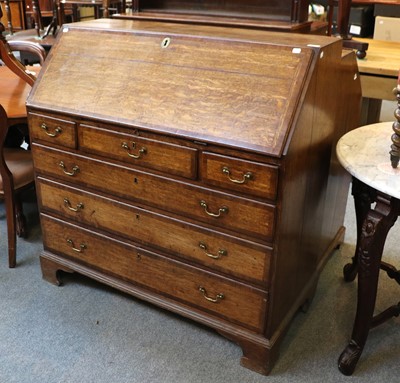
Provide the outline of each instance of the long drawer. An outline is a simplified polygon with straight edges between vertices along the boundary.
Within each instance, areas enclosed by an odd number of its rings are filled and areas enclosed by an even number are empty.
[[[148,246],[157,247],[176,256],[191,260],[217,271],[254,283],[261,284],[265,286],[269,275],[272,250],[268,247],[240,239],[193,224],[159,214],[95,194],[90,193],[39,177],[36,186],[41,206],[44,211],[61,214],[69,220],[73,220],[92,227],[122,235]]]
[[[267,293],[249,286],[199,270],[195,268],[134,246],[93,232],[41,213],[41,221],[43,232],[44,249],[60,254],[97,269],[105,273],[116,276],[161,294],[206,311],[259,332],[263,331],[263,325],[267,308]]]
[[[102,190],[112,194],[131,199],[137,202],[153,206],[207,223],[211,225],[232,230],[258,238],[262,241],[271,241],[274,233],[275,213],[275,207],[265,203],[211,190],[206,188],[141,171],[133,168],[118,165],[55,149],[52,149],[33,143],[32,147],[36,172],[50,175],[69,182]]]

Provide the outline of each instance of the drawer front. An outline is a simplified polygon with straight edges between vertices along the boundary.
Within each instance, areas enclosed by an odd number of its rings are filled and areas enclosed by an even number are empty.
[[[275,206],[207,189],[140,171],[127,168],[54,149],[46,148],[37,144],[32,144],[36,172],[52,175],[69,182],[102,190],[112,194],[127,198],[171,212],[199,220],[210,225],[241,232],[243,234],[256,237],[263,241],[271,241],[274,232]]]
[[[197,178],[197,151],[196,149],[144,138],[136,135],[129,135],[92,126],[80,124],[79,127],[79,141],[80,147],[83,151],[118,160],[135,165],[158,170],[164,172],[192,179]]]
[[[31,141],[43,141],[51,143],[52,145],[56,145],[74,149],[77,147],[76,123],[71,120],[67,120],[31,112],[29,114],[29,122]]]
[[[158,293],[188,304],[258,331],[262,331],[267,304],[265,292],[200,270],[156,254],[90,231],[54,218],[42,214],[41,219],[44,245],[45,249],[63,255],[107,273],[137,284]]]
[[[205,183],[230,190],[272,200],[276,199],[278,184],[278,167],[239,159],[205,152],[202,156],[201,171],[202,179]]]
[[[61,184],[39,178],[37,184],[37,193],[43,210],[63,215],[67,218],[87,225],[126,236],[135,241],[153,247],[160,248],[164,251],[196,262],[216,271],[254,283],[265,286],[269,274],[272,249],[251,242],[242,240],[189,223],[174,219],[169,217],[103,197]]]

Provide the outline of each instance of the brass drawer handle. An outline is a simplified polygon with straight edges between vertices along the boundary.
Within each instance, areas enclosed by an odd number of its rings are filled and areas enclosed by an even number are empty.
[[[207,295],[207,292],[205,288],[201,286],[200,285],[199,290],[203,295],[206,300],[213,303],[217,303],[225,297],[223,293],[218,293],[215,298],[212,298]]]
[[[79,245],[79,248],[76,248],[72,239],[66,239],[67,243],[71,246],[72,250],[79,253],[83,253],[83,251],[88,247],[83,243]]]
[[[224,166],[222,169],[222,173],[227,175],[228,179],[232,182],[238,184],[243,184],[247,181],[251,180],[253,178],[253,174],[250,172],[248,172],[244,173],[243,177],[241,180],[235,179],[232,178],[231,175],[230,171],[228,167]]]
[[[59,165],[63,170],[64,173],[69,176],[73,176],[77,174],[80,170],[78,166],[76,165],[73,167],[71,172],[68,172],[66,169],[66,167],[63,161],[60,161]]]
[[[228,207],[224,206],[220,208],[219,207],[218,213],[213,213],[208,211],[208,207],[207,203],[203,200],[200,201],[200,206],[203,207],[206,214],[212,217],[216,217],[217,218],[221,216],[221,213],[228,213],[229,210]]]
[[[78,212],[78,211],[83,209],[84,207],[83,203],[78,203],[76,206],[76,208],[72,207],[71,203],[70,202],[67,198],[64,198],[64,205],[70,210],[74,212]]]
[[[61,127],[59,127],[55,128],[54,133],[50,132],[46,124],[44,123],[41,124],[41,129],[43,129],[46,135],[50,136],[51,137],[56,137],[62,133],[62,131]]]
[[[144,147],[141,148],[138,152],[138,154],[134,154],[130,152],[130,149],[128,143],[124,142],[122,142],[121,147],[126,150],[127,153],[129,157],[136,159],[138,159],[143,155],[147,153],[147,149]],[[133,141],[132,146],[132,148],[135,149],[136,144]]]
[[[222,257],[227,255],[227,251],[223,249],[219,249],[218,254],[219,255],[214,255],[210,253],[208,253],[207,245],[205,243],[201,242],[200,241],[199,246],[203,251],[204,249],[205,254],[209,257],[214,259],[218,259]]]

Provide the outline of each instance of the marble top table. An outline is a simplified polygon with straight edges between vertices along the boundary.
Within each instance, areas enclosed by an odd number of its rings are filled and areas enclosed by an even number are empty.
[[[351,339],[339,358],[338,367],[341,372],[346,375],[352,374],[361,355],[368,336],[369,330],[394,316],[400,316],[400,303],[392,306],[376,315],[374,313],[380,270],[384,270],[390,278],[396,280],[400,285],[400,272],[391,265],[382,261],[382,254],[387,234],[400,214],[400,168],[392,168],[390,157],[391,137],[393,133],[392,126],[394,122],[386,122],[364,126],[349,132],[340,139],[337,145],[337,156],[339,161],[348,172],[353,176],[352,189],[355,205],[357,228],[357,242],[355,254],[351,263],[345,265],[343,272],[345,281],[350,282],[358,275],[357,309]]]
[[[381,192],[396,198],[400,199],[400,168],[392,168],[389,154],[391,143],[391,136],[393,132],[392,128],[393,122],[384,122],[364,126],[356,129],[349,132],[340,139],[337,145],[337,152],[338,160],[347,171],[354,177]]]

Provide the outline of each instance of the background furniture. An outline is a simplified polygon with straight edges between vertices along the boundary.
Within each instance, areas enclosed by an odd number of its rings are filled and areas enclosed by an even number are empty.
[[[69,8],[76,9],[79,7],[85,7],[89,6],[94,8],[94,17],[95,19],[103,17],[107,18],[112,14],[116,12],[125,12],[126,4],[125,0],[54,0],[56,5],[58,22],[59,26],[67,22],[66,16]]]
[[[1,21],[7,26],[7,29],[10,35],[13,35],[16,30],[24,30],[32,28],[36,29],[36,35],[40,38],[40,32],[43,28],[42,14],[39,2],[38,0],[26,0],[18,2],[18,6],[14,6],[17,4],[12,0],[3,0],[2,5],[4,9],[5,18]],[[49,0],[45,0],[46,4],[50,1]],[[44,0],[41,0],[42,3]]]
[[[20,148],[19,144],[15,147],[4,148],[8,132],[12,129],[27,133],[27,113],[25,105],[28,93],[36,78],[39,67],[25,67],[13,56],[13,50],[28,51],[38,56],[42,64],[45,58],[45,51],[39,44],[15,41],[9,44],[3,35],[4,27],[0,22],[0,58],[6,66],[0,66],[0,95],[1,115],[0,150],[1,155],[0,164],[1,181],[0,186],[0,196],[5,200],[7,220],[9,267],[16,267],[16,235],[22,237],[26,236],[25,220],[21,201],[18,193],[29,187],[33,187],[34,180],[33,175],[33,166],[31,153]],[[0,8],[0,17],[2,12]]]
[[[82,273],[142,299],[206,325],[239,344],[243,351],[242,365],[264,374],[270,371],[278,355],[279,345],[293,315],[313,297],[320,272],[332,251],[344,238],[343,220],[349,180],[335,159],[334,149],[337,138],[357,124],[361,93],[354,52],[342,52],[340,39],[245,29],[106,19],[97,20],[65,25],[27,101],[44,245],[41,263],[44,278],[56,284],[61,283],[59,270]],[[59,77],[60,67],[68,71]],[[45,125],[51,137],[42,130]]]
[[[16,263],[16,238],[17,234],[21,237],[26,237],[26,225],[22,207],[22,203],[19,197],[19,193],[28,188],[33,187],[34,181],[33,165],[31,152],[20,148],[5,147],[7,135],[9,131],[9,124],[8,117],[3,107],[0,104],[0,198],[5,200],[6,210],[8,241],[9,267],[15,267]]]
[[[367,42],[369,45],[367,60],[357,60],[361,79],[362,92],[363,98],[363,105],[361,125],[365,125],[373,123],[379,122],[380,110],[381,110],[382,100],[386,100],[395,101],[395,96],[392,90],[396,87],[400,60],[400,42],[375,40],[371,39],[359,39]]]
[[[252,0],[248,1],[232,0],[222,2],[208,1],[198,1],[194,0],[190,1],[152,0],[132,0],[132,9],[127,13],[119,14],[112,16],[118,18],[132,18],[146,20],[171,21],[189,23],[197,23],[209,25],[220,25],[270,29],[274,30],[287,31],[306,32],[310,31],[311,22],[308,19],[308,9],[309,1],[286,0],[284,1],[264,1]]]
[[[355,4],[373,4],[394,5],[399,5],[399,1],[397,0],[352,0],[352,3]]]
[[[25,8],[25,0],[0,0],[0,7],[3,8],[3,15],[0,20],[6,26],[9,31],[18,30],[22,30],[26,29],[26,19],[24,10]]]
[[[365,58],[367,49],[368,49],[368,44],[357,39],[353,39],[350,33],[349,28],[349,23],[351,7],[352,3],[351,0],[327,0],[326,2],[328,6],[327,19],[328,17],[328,35],[332,35],[333,18],[334,8],[338,9],[337,10],[336,25],[337,23],[337,35],[343,39],[343,47],[356,50],[358,59]]]
[[[51,31],[54,36],[57,27],[56,4],[56,0],[0,0],[3,8],[3,15],[1,22],[6,25],[9,35],[13,35],[15,32],[20,33],[23,31],[23,36],[18,36],[19,39],[24,38],[34,38],[35,36],[41,38],[46,38]],[[63,8],[63,18],[67,17],[72,21],[78,21],[78,16],[77,7],[72,7],[70,4]],[[33,34],[31,30],[32,28],[36,31]]]

